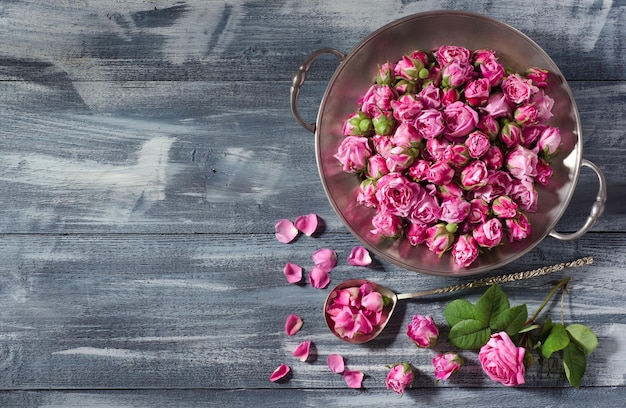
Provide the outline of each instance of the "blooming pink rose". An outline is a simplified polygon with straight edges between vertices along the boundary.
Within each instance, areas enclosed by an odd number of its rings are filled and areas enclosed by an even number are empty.
[[[543,153],[547,158],[555,154],[559,149],[561,145],[561,137],[559,128],[550,126],[547,126],[541,134],[537,142],[537,146],[539,151]]]
[[[491,87],[488,78],[479,78],[469,82],[466,86],[464,92],[466,100],[470,105],[475,106],[482,106],[486,104],[488,100],[491,91]]]
[[[370,178],[375,180],[389,173],[389,170],[386,163],[386,159],[377,153],[368,158],[367,162],[366,173],[366,177]]]
[[[362,382],[364,378],[363,372],[356,370],[345,370],[343,374],[344,379],[347,385],[351,388],[358,389],[362,387]]]
[[[391,149],[395,147],[391,140],[390,136],[382,135],[375,135],[369,139],[372,141],[375,151],[383,157],[383,158],[387,158]]]
[[[454,260],[456,264],[460,267],[466,267],[470,265],[479,255],[479,251],[477,243],[472,236],[467,234],[464,234],[459,236],[452,246],[451,253]]]
[[[507,101],[506,97],[503,93],[499,92],[493,92],[489,97],[486,105],[482,109],[494,118],[507,117],[511,115],[511,107]]]
[[[303,362],[307,361],[310,355],[311,345],[311,340],[307,340],[305,341],[300,343],[295,349],[292,354],[298,359]]]
[[[298,283],[302,281],[302,267],[296,264],[288,262],[284,267],[283,272],[286,278],[289,283]]]
[[[470,201],[470,211],[468,215],[468,221],[473,224],[480,224],[485,222],[491,210],[488,202],[480,198],[475,198]]]
[[[441,185],[450,183],[453,178],[454,174],[454,170],[447,162],[441,161],[437,161],[430,166],[427,175],[426,179],[430,182],[434,184]]]
[[[442,85],[446,88],[459,88],[472,78],[473,71],[473,67],[468,63],[464,63],[453,61],[446,65],[445,65],[442,71]]]
[[[395,173],[400,172],[410,167],[414,160],[413,151],[409,147],[401,146],[396,146],[390,150],[387,158],[386,159],[386,165],[388,169],[391,173]]]
[[[351,173],[359,172],[364,170],[367,163],[367,159],[372,153],[368,143],[369,138],[357,136],[346,136],[343,140],[337,152],[334,156],[342,165],[343,171]]]
[[[391,106],[393,110],[393,114],[395,119],[402,123],[412,122],[416,117],[422,110],[423,106],[421,101],[417,99],[412,95],[407,94],[402,96],[397,100],[391,101]]]
[[[298,236],[299,232],[298,230],[290,220],[285,219],[281,219],[276,222],[275,227],[275,236],[279,242],[284,243],[290,243]]]
[[[365,113],[361,111],[352,113],[344,123],[343,130],[343,134],[346,136],[352,135],[355,136],[361,136],[370,135],[373,131],[373,126],[370,117]]]
[[[490,140],[494,140],[500,131],[500,125],[496,119],[490,115],[486,113],[482,113],[479,117],[479,122],[477,125],[477,129],[481,131],[486,134]]]
[[[534,187],[534,183],[528,179],[522,180],[514,180],[509,195],[519,206],[524,211],[535,212],[537,208],[538,193]]]
[[[367,266],[371,264],[372,260],[369,251],[365,248],[361,246],[356,246],[352,248],[352,249],[347,259],[348,264],[354,266]]]
[[[479,359],[484,372],[493,380],[507,386],[513,386],[525,383],[525,369],[524,362],[525,348],[516,346],[505,331],[491,335],[490,340],[479,350]]]
[[[419,181],[426,180],[430,166],[430,162],[426,160],[416,160],[413,164],[409,169],[409,174],[414,181]]]
[[[441,213],[441,209],[435,196],[425,188],[421,188],[421,189],[414,206],[407,218],[411,223],[426,224],[431,224],[435,222],[439,219]]]
[[[475,129],[478,122],[478,113],[469,106],[459,100],[449,105],[444,109],[443,114],[445,126],[444,135],[455,138],[458,137],[466,136]]]
[[[539,119],[539,112],[537,106],[533,103],[529,103],[520,106],[514,111],[513,116],[517,123],[524,127],[536,124]]]
[[[330,354],[327,358],[327,365],[330,370],[335,373],[343,373],[345,369],[345,365],[344,360],[342,356],[338,354]]]
[[[539,90],[538,92],[534,94],[531,98],[530,103],[534,104],[537,110],[537,120],[540,122],[545,122],[549,120],[553,116],[552,111],[554,104],[554,100],[548,95],[543,92],[543,90]]]
[[[532,84],[532,81],[528,79],[522,78],[519,74],[515,73],[507,76],[503,81],[501,86],[507,101],[513,104],[521,104],[529,101],[534,93],[538,92],[538,88]]]
[[[441,205],[441,212],[440,219],[448,223],[460,223],[466,219],[469,214],[471,206],[469,202],[464,199],[460,197],[449,197],[444,199]]]
[[[531,225],[527,217],[524,213],[520,213],[517,218],[506,219],[505,222],[506,230],[508,234],[509,240],[511,242],[522,240],[526,238],[530,235],[531,231]]]
[[[448,379],[451,375],[459,370],[464,362],[462,358],[456,353],[449,352],[442,354],[441,353],[432,359],[432,364],[434,368],[434,373],[436,380],[444,380]]]
[[[433,109],[424,109],[416,118],[414,122],[414,127],[424,139],[432,139],[442,134],[444,130],[444,117],[440,111]]]
[[[437,326],[431,316],[423,316],[418,314],[413,316],[411,323],[407,326],[407,335],[419,348],[431,348],[436,345],[439,333]]]
[[[496,197],[492,203],[492,210],[493,214],[499,218],[513,218],[517,215],[518,211],[518,205],[509,197],[503,194],[503,196]]]
[[[312,287],[319,289],[324,289],[329,285],[330,281],[329,272],[317,266],[315,266],[310,270],[309,275],[309,282]]]
[[[318,219],[317,215],[312,213],[312,214],[303,215],[296,218],[294,222],[294,226],[303,233],[308,236],[312,236],[316,232],[318,225]]]
[[[467,146],[464,144],[459,143],[455,143],[447,146],[444,152],[443,156],[443,160],[447,162],[451,166],[455,168],[459,168],[466,165],[470,159],[470,155]]]
[[[281,364],[278,368],[276,368],[270,376],[270,381],[274,382],[278,382],[280,380],[284,378],[288,375],[290,371],[290,367],[289,366],[285,364]]]
[[[504,163],[504,156],[501,149],[499,147],[492,145],[487,151],[481,158],[481,159],[489,170],[494,170],[498,169],[502,167]]]
[[[413,371],[409,363],[402,363],[396,364],[390,367],[390,371],[387,376],[385,382],[388,390],[392,390],[401,395],[402,395],[407,387],[411,387],[414,379]]]
[[[454,241],[454,233],[450,232],[446,227],[446,223],[438,223],[428,228],[426,232],[426,237],[425,242],[427,246],[431,251],[440,256],[449,249],[452,245]]]
[[[536,168],[538,159],[536,154],[520,145],[511,150],[506,157],[506,166],[512,176],[518,179],[526,179],[529,177],[534,177],[538,174]]]
[[[441,92],[440,88],[435,86],[431,82],[419,92],[418,96],[424,108],[437,109],[441,108]]]
[[[336,265],[337,261],[337,254],[334,250],[327,248],[322,248],[315,251],[312,255],[312,259],[316,267],[326,272],[330,272]]]
[[[362,181],[359,186],[356,200],[358,204],[371,208],[375,208],[378,204],[375,194],[376,190],[376,185],[374,179],[369,178]]]
[[[441,100],[442,106],[448,106],[460,100],[460,94],[458,90],[454,88],[446,88],[442,90]]]
[[[498,245],[502,240],[502,225],[500,221],[496,218],[490,218],[484,223],[479,225],[473,230],[472,234],[477,243],[482,247],[492,248]]]
[[[484,162],[480,160],[475,160],[467,166],[461,171],[460,177],[461,185],[468,190],[475,189],[479,188],[483,186],[487,183],[488,171],[486,166]]]
[[[303,322],[301,318],[296,314],[290,314],[287,318],[285,324],[285,331],[288,336],[292,336],[296,334],[301,328],[303,326]]]
[[[537,175],[534,180],[543,185],[547,185],[553,173],[551,166],[547,162],[540,158],[537,163]]]
[[[540,88],[545,88],[548,86],[547,81],[549,71],[536,67],[532,67],[527,69],[525,73],[525,77],[531,80],[534,85]]]
[[[435,57],[440,66],[444,66],[450,63],[454,62],[458,62],[464,64],[468,64],[471,62],[472,52],[468,49],[460,46],[444,45],[439,48],[434,54]]]
[[[446,138],[439,138],[429,139],[426,142],[426,151],[421,153],[424,158],[428,160],[435,161],[445,161],[444,155],[447,148],[450,143]]]
[[[495,57],[487,60],[484,63],[480,64],[480,70],[482,77],[488,80],[490,85],[493,87],[499,85],[503,78],[505,74],[505,70],[502,64],[500,64]]]
[[[504,143],[506,147],[511,148],[521,143],[522,137],[522,131],[519,125],[513,122],[509,122],[504,125],[501,130],[500,135],[500,140]]]
[[[405,234],[408,241],[412,246],[416,246],[421,244],[425,242],[426,236],[426,232],[428,228],[428,225],[419,223],[411,223],[406,230]]]
[[[393,238],[397,237],[401,233],[402,222],[401,218],[397,216],[387,212],[379,212],[373,216],[372,221],[372,226],[374,227],[371,231],[372,234],[377,235],[384,237]]]
[[[368,89],[363,97],[359,101],[361,106],[361,110],[371,117],[375,116],[376,113],[380,111],[387,111],[391,109],[391,102],[397,99],[397,94],[395,90],[388,85],[384,85],[374,84]]]
[[[406,217],[415,203],[416,197],[419,193],[420,186],[398,173],[390,173],[380,178],[377,183],[376,198],[380,206],[380,209],[391,214],[402,217]]]
[[[491,145],[488,136],[484,133],[480,131],[474,131],[470,133],[465,141],[466,146],[470,157],[477,159],[486,153]]]

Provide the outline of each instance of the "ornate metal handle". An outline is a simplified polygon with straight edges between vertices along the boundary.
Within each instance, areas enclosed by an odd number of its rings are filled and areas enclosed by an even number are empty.
[[[299,68],[293,78],[290,90],[290,99],[291,111],[296,121],[306,129],[312,133],[315,133],[315,123],[309,123],[304,120],[299,113],[297,106],[300,90],[305,81],[307,72],[308,72],[313,61],[321,55],[324,54],[333,54],[338,58],[340,62],[345,58],[345,54],[335,49],[329,48],[324,48],[314,52],[308,56]]]
[[[467,289],[489,286],[496,284],[504,283],[523,280],[537,277],[564,270],[565,269],[584,266],[593,263],[593,257],[584,257],[573,261],[535,269],[523,272],[519,272],[506,275],[494,276],[468,282],[461,284],[434,289],[410,293],[397,294],[398,299],[407,299],[455,292]]]
[[[607,194],[606,181],[604,176],[600,169],[593,163],[587,160],[583,159],[581,165],[591,168],[596,174],[599,180],[599,190],[595,201],[592,207],[591,212],[582,228],[574,233],[568,234],[562,234],[552,230],[548,235],[560,240],[572,240],[577,239],[584,235],[589,229],[591,229],[603,212],[607,198]]]

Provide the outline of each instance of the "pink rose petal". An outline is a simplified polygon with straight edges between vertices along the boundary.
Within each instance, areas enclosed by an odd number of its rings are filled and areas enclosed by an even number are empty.
[[[275,382],[276,382],[283,378],[290,372],[290,368],[289,366],[285,364],[281,364],[278,368],[276,368],[270,376],[270,381]]]
[[[291,314],[287,317],[285,325],[285,330],[288,336],[292,336],[296,334],[301,328],[303,326],[303,322],[301,318],[296,314]]]
[[[336,252],[331,249],[327,248],[322,248],[313,253],[312,258],[315,266],[322,270],[326,272],[330,272],[336,265],[337,261],[337,256]]]
[[[325,271],[316,266],[309,273],[309,281],[311,285],[315,288],[319,289],[323,289],[327,287],[330,282],[330,278],[328,272]]]
[[[295,227],[300,231],[306,235],[310,236],[316,232],[318,225],[318,218],[316,214],[307,214],[309,215],[304,215],[297,217],[294,223]]]
[[[340,374],[344,372],[345,368],[344,360],[342,356],[338,354],[330,354],[327,358],[327,364],[330,370],[335,373],[339,373]]]
[[[275,235],[278,241],[282,243],[290,243],[296,238],[299,233],[298,229],[294,225],[290,220],[285,219],[281,219],[276,222],[275,227]]]
[[[305,362],[309,357],[310,349],[311,345],[311,341],[307,340],[299,344],[293,352],[293,356],[300,360],[300,361]]]
[[[345,380],[347,385],[351,388],[355,388],[357,389],[362,387],[362,383],[364,376],[364,375],[361,371],[351,370],[347,370],[343,373],[344,380]]]
[[[357,246],[352,248],[351,252],[347,260],[348,264],[354,266],[367,266],[371,264],[372,260],[371,256],[367,249],[361,246]]]
[[[289,283],[297,283],[301,281],[303,276],[302,271],[302,267],[292,263],[287,263],[285,266],[283,271],[286,278]]]

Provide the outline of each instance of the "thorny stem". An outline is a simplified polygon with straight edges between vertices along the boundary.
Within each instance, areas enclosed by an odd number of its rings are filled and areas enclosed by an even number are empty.
[[[548,303],[557,290],[562,287],[566,287],[567,283],[571,280],[571,277],[567,277],[557,283],[547,296],[546,298],[534,314],[529,318],[525,324],[525,326],[531,325],[545,307]],[[562,319],[563,317],[561,312]]]

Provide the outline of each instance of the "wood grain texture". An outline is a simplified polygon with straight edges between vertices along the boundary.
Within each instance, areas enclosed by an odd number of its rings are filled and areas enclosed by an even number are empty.
[[[459,2],[454,0],[300,1],[109,0],[59,1],[14,0],[0,2],[0,407],[49,407],[356,406],[468,406],[475,400],[483,406],[583,406],[623,406],[626,359],[626,254],[626,181],[626,132],[623,125],[626,109],[626,4],[619,0]],[[527,384],[512,390],[487,380],[474,353],[463,353],[468,363],[451,381],[434,383],[430,361],[436,351],[447,350],[446,327],[436,350],[417,350],[403,332],[414,313],[430,314],[443,323],[443,308],[455,295],[402,303],[384,336],[370,345],[353,346],[340,342],[327,331],[320,309],[328,291],[287,283],[281,270],[287,261],[311,269],[311,253],[324,246],[338,251],[339,263],[331,275],[333,283],[354,277],[377,280],[399,291],[438,287],[468,280],[419,275],[378,259],[368,268],[348,267],[345,256],[359,242],[347,232],[327,200],[317,172],[314,136],[300,127],[291,117],[288,94],[294,72],[308,54],[325,46],[348,52],[373,31],[397,18],[438,8],[479,12],[514,26],[535,40],[558,64],[571,86],[582,122],[583,157],[596,163],[606,175],[609,198],[604,213],[592,231],[572,243],[547,238],[527,255],[491,274],[517,272],[593,254],[593,266],[502,287],[514,304],[526,303],[531,311],[538,307],[557,277],[573,276],[563,310],[565,321],[589,325],[598,335],[601,344],[589,359],[581,390],[570,389],[557,362],[540,360],[527,372]],[[573,198],[557,229],[563,232],[576,231],[586,218],[597,191],[596,176],[586,169],[581,175]],[[301,114],[313,121],[337,60],[324,57],[314,63],[300,97]],[[322,233],[316,238],[302,236],[290,245],[279,244],[273,236],[275,220],[314,212],[323,219]],[[418,369],[414,387],[400,400],[383,385],[388,364],[408,360]],[[344,354],[348,367],[366,372],[363,390],[350,390],[340,376],[329,372],[324,360],[329,353]],[[298,343],[309,338],[315,345],[316,359],[303,364],[290,355]],[[290,338],[283,331],[289,313],[300,313],[305,323],[300,333]],[[289,382],[271,384],[269,374],[283,361],[293,368]],[[559,318],[559,302],[554,300],[543,314]],[[470,290],[463,297],[475,301],[483,290]]]

